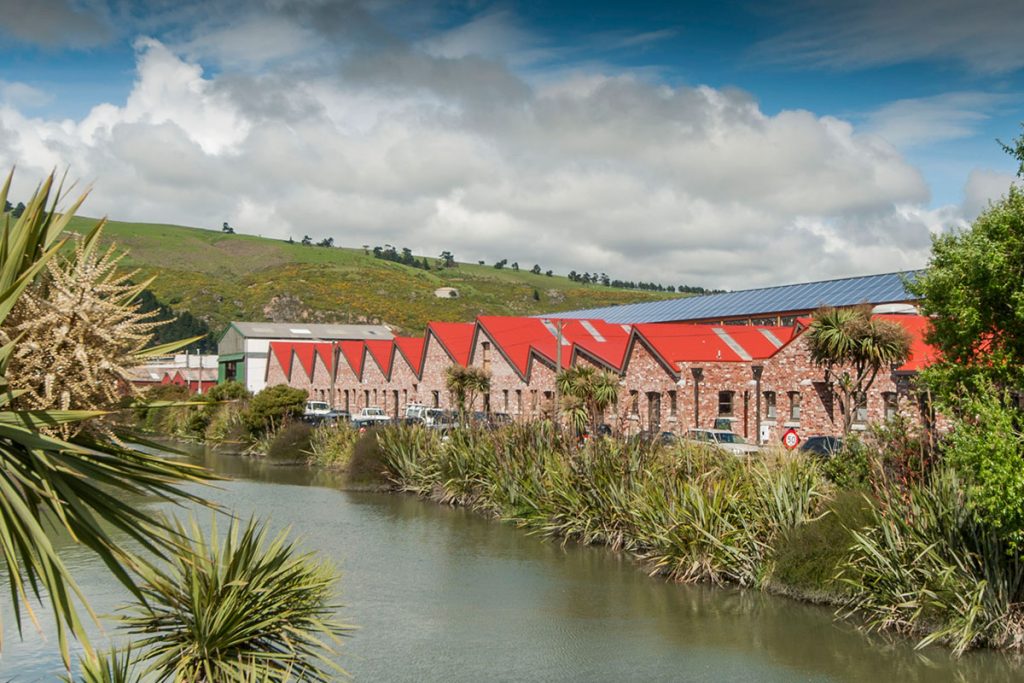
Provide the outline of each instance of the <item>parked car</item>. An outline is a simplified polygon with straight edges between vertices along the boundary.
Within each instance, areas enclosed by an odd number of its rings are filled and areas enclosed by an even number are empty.
[[[807,438],[800,444],[799,449],[802,452],[813,453],[824,458],[830,458],[838,452],[842,450],[843,442],[840,437],[830,436],[812,436]]]
[[[667,431],[657,431],[643,430],[630,437],[629,441],[641,441],[651,443],[658,442],[664,445],[671,445],[677,442],[678,438],[674,433]]]
[[[712,429],[689,429],[686,434],[685,438],[690,441],[714,445],[723,450],[738,456],[746,456],[759,452],[759,447],[749,443],[742,437],[728,430]]]
[[[306,402],[303,415],[305,418],[325,416],[331,412],[330,406],[327,402],[321,401],[310,400]]]

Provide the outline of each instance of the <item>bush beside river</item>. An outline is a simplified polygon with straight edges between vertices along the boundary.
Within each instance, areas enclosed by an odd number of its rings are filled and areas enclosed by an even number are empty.
[[[949,645],[958,654],[975,647],[1022,648],[1024,625],[1020,605],[1024,596],[1024,566],[1016,549],[974,518],[968,489],[951,469],[937,466],[918,477],[892,477],[900,469],[890,451],[858,447],[858,459],[842,452],[834,457],[864,462],[870,470],[850,479],[865,482],[858,488],[841,488],[828,478],[817,460],[797,454],[771,453],[748,461],[697,445],[682,444],[671,446],[606,438],[593,440],[581,447],[540,423],[494,431],[456,430],[443,442],[435,432],[417,428],[388,428],[376,435],[386,474],[395,489],[499,517],[547,537],[587,544],[601,544],[634,554],[650,572],[681,582],[731,583],[839,605],[841,614],[855,616],[867,629],[894,631]]]

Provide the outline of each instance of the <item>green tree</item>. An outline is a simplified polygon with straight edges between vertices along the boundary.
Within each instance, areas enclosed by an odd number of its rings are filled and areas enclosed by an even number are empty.
[[[938,361],[926,373],[927,383],[943,397],[970,387],[972,378],[983,378],[994,385],[1012,389],[1024,388],[1024,191],[1013,185],[1007,195],[984,211],[968,230],[934,236],[928,269],[907,285],[909,289],[922,298],[921,311],[932,319],[927,339],[939,352]]]
[[[446,386],[452,397],[453,402],[458,408],[460,414],[464,419],[467,412],[474,404],[477,396],[490,392],[490,375],[481,368],[452,365],[446,369]]]
[[[872,318],[869,307],[842,308],[828,308],[816,311],[806,337],[812,361],[825,371],[824,380],[838,399],[843,421],[844,433],[849,433],[858,406],[866,404],[867,394],[880,371],[906,362],[910,351],[910,338],[905,329],[897,323]]]
[[[255,395],[250,402],[244,416],[245,425],[253,435],[276,431],[288,422],[301,417],[308,395],[304,390],[293,388],[285,384],[280,384],[267,387]]]
[[[618,393],[619,378],[612,372],[600,370],[592,366],[581,365],[563,370],[555,379],[561,398],[563,414],[578,434],[589,429],[591,434],[595,434],[604,417],[605,411],[615,403]]]
[[[451,268],[456,266],[456,263],[454,255],[452,252],[446,250],[441,252],[440,259],[444,268]]]

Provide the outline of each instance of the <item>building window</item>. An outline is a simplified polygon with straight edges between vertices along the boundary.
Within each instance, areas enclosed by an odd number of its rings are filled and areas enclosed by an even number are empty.
[[[344,392],[344,403],[346,412],[351,412],[350,401],[350,395],[349,390],[346,389]]]
[[[491,346],[490,342],[482,342],[481,346],[482,350],[482,364],[484,372],[489,372],[490,368],[490,352]]]
[[[412,383],[412,389],[414,400],[415,401],[418,397],[418,384],[414,383],[413,385]]]
[[[364,390],[364,407],[366,407],[370,406],[370,391],[368,390]]]
[[[237,361],[230,361],[225,363],[225,370],[224,374],[225,378],[225,381],[236,381],[237,377]]]
[[[545,415],[553,415],[554,401],[554,396],[553,392],[549,391],[543,391],[543,411]]]
[[[437,408],[441,407],[439,402],[440,396],[440,392],[435,390],[436,391],[432,391],[432,407]]]
[[[538,390],[532,388],[531,393],[531,398],[530,413],[531,417],[535,417],[537,413],[538,407]]]
[[[509,390],[505,389],[504,388],[503,392],[503,412],[508,413],[509,411]]]
[[[885,420],[891,420],[897,417],[898,413],[898,407],[897,394],[892,392],[882,393],[884,405],[884,412]]]
[[[718,394],[718,415],[723,416],[730,416],[733,414],[734,394],[736,392],[730,391],[720,391]]]
[[[677,398],[677,393],[675,390],[671,390],[668,392],[669,402],[670,417],[675,417],[677,414],[678,405]]]
[[[636,390],[630,390],[630,402],[629,411],[631,416],[639,417],[639,400],[638,402],[639,392]]]
[[[522,416],[523,414],[522,391],[523,390],[517,389],[515,393],[516,393],[516,397],[517,415]]]
[[[794,422],[801,420],[801,396],[799,392],[789,392],[789,419]]]
[[[765,419],[775,420],[777,416],[776,399],[776,393],[772,391],[764,392],[765,408]]]
[[[408,403],[408,390],[403,388],[402,392],[403,400],[402,399],[403,404],[407,405]]]
[[[854,414],[854,422],[860,424],[866,424],[868,420],[868,409],[866,396],[863,396],[858,400]]]

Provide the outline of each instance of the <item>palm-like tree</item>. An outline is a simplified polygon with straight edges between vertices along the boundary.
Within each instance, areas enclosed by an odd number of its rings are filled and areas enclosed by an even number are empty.
[[[589,429],[592,434],[596,432],[606,410],[615,403],[618,393],[618,378],[614,373],[598,369],[592,366],[580,365],[562,371],[556,378],[556,384],[561,395],[562,409],[572,427],[579,433]]]
[[[138,596],[131,570],[141,566],[141,561],[122,547],[114,534],[126,534],[150,552],[163,557],[177,545],[176,536],[165,520],[135,502],[141,497],[175,502],[201,500],[179,487],[182,482],[207,480],[210,476],[201,468],[139,452],[82,431],[69,441],[50,436],[56,428],[101,416],[99,411],[63,410],[24,411],[11,408],[19,393],[6,382],[7,366],[20,340],[16,339],[0,348],[0,549],[9,579],[11,608],[20,634],[25,613],[32,618],[32,597],[41,602],[45,593],[54,614],[59,646],[66,665],[70,666],[68,633],[82,641],[91,653],[79,612],[81,603],[92,616],[71,573],[63,561],[53,538],[61,532],[94,551],[121,583]],[[23,293],[65,243],[59,237],[86,196],[79,197],[64,214],[56,212],[63,193],[50,174],[15,221],[10,213],[4,216],[0,238],[0,325],[7,317]],[[12,174],[0,189],[0,205],[7,200]]]
[[[350,628],[335,621],[331,596],[335,572],[307,555],[299,554],[283,533],[268,542],[266,529],[251,520],[243,530],[234,519],[222,543],[218,538],[216,524],[208,540],[193,519],[190,529],[179,528],[179,535],[190,539],[172,560],[167,570],[143,569],[142,592],[146,600],[132,605],[125,619],[129,632],[139,637],[133,642],[149,665],[145,672],[156,674],[159,679],[200,683],[252,680],[280,682],[285,680],[328,681],[331,672],[344,673],[332,660],[337,642]]]
[[[881,369],[905,363],[910,353],[910,338],[905,329],[896,323],[872,317],[868,306],[843,309],[825,308],[815,313],[806,337],[812,361],[825,370],[825,381],[839,399],[845,434],[850,431],[857,407],[866,403],[867,394]]]
[[[487,394],[490,390],[490,376],[484,369],[475,367],[463,367],[453,364],[446,369],[446,385],[460,414],[464,417],[466,413],[474,404],[477,396]]]

